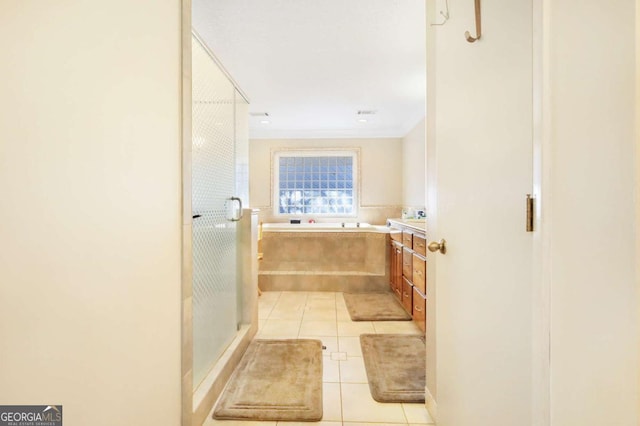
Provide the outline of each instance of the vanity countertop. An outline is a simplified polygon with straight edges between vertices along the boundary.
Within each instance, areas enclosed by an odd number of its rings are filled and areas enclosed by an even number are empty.
[[[408,228],[422,232],[426,232],[426,219],[409,219],[391,218],[387,220],[387,225],[394,225],[401,228]]]

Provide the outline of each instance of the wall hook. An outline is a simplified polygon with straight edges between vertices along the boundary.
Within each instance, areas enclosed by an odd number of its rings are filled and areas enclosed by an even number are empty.
[[[480,0],[475,0],[475,15],[476,33],[476,37],[472,37],[469,31],[465,31],[465,38],[469,43],[473,43],[481,38],[481,15]]]
[[[445,24],[449,19],[450,18],[449,11],[448,0],[445,0],[445,6],[446,10],[444,11],[441,10],[439,13],[444,19],[441,23],[432,23],[431,26],[441,26]]]

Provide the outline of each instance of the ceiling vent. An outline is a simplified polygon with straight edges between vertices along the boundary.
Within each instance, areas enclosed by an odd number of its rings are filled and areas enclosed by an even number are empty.
[[[357,115],[361,116],[368,115],[375,115],[377,111],[373,110],[358,110],[357,113]]]
[[[269,113],[267,112],[250,112],[249,115],[253,117],[269,117]]]

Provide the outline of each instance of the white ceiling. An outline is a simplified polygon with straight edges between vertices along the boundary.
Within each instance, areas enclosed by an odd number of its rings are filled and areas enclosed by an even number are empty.
[[[255,138],[403,137],[425,116],[425,23],[424,0],[193,0],[193,27],[249,98],[251,112],[269,112],[269,124],[259,123],[264,118],[250,117],[250,137]],[[357,110],[375,110],[377,114],[367,117],[367,123],[358,122]]]

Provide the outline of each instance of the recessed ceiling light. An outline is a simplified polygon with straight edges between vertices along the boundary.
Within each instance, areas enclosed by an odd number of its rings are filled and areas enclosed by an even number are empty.
[[[270,124],[270,121],[266,120],[261,120],[260,123],[263,124]]]
[[[358,122],[362,123],[366,123],[367,121],[367,119],[361,118],[357,120]]]

